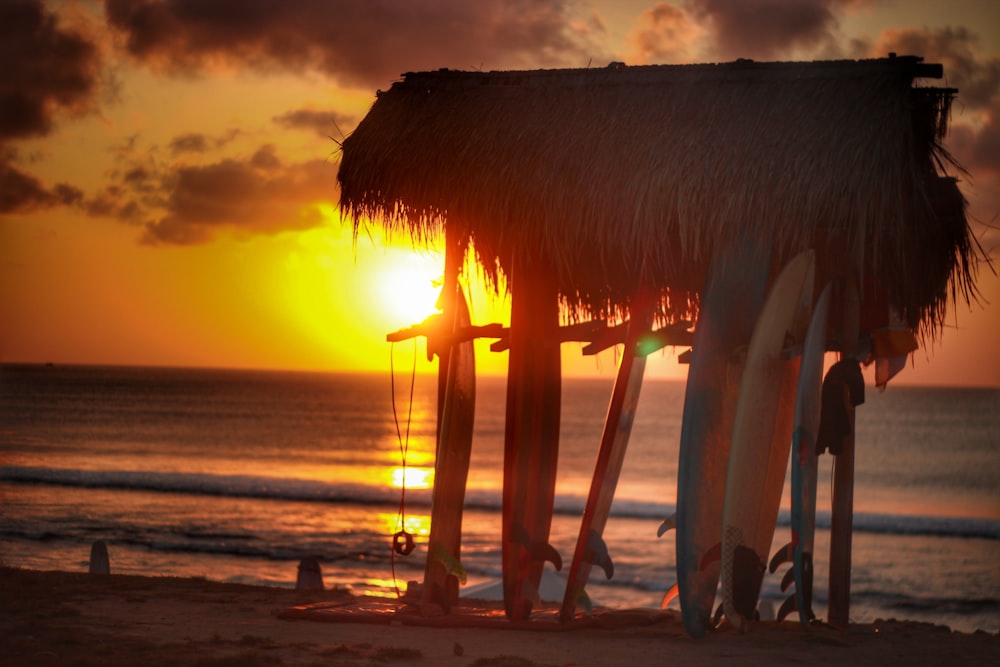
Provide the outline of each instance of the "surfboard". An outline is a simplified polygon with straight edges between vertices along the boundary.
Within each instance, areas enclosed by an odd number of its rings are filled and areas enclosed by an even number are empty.
[[[458,586],[466,579],[461,564],[461,527],[473,436],[476,388],[474,342],[470,339],[454,343],[439,351],[439,417],[428,549],[421,600],[422,604],[439,604],[448,612],[458,599]],[[446,281],[442,296],[445,320],[452,322],[445,332],[453,334],[471,325],[468,305],[456,281]]]
[[[637,408],[647,357],[637,346],[641,336],[651,330],[652,308],[640,305],[629,324],[624,346],[606,417],[593,478],[584,512],[560,611],[560,619],[565,622],[574,619],[578,600],[591,609],[585,590],[593,566],[601,567],[609,580],[614,576],[614,564],[602,536],[610,511],[623,463]]]
[[[814,277],[814,251],[808,250],[794,257],[781,271],[770,290],[751,337],[734,420],[723,513],[721,555],[721,571],[723,606],[727,620],[742,631],[747,630],[754,615],[774,533],[791,443],[795,387],[800,359],[783,359],[782,354],[790,335],[800,340],[811,303]]]
[[[558,291],[546,267],[522,262],[514,266],[511,278],[511,316],[508,366],[503,489],[501,559],[505,612],[511,620],[522,620],[528,617],[539,600],[538,588],[545,561],[552,561],[558,571],[562,565],[559,555],[548,542],[554,502],[560,419],[561,376]]]
[[[686,387],[680,442],[675,523],[676,529],[677,589],[685,628],[694,637],[702,637],[709,626],[719,580],[720,560],[705,557],[710,551],[719,550],[732,426],[743,369],[743,357],[765,296],[769,269],[769,252],[732,247],[717,256],[711,264],[695,330]]]
[[[826,285],[816,303],[804,342],[796,393],[792,441],[791,492],[791,542],[774,556],[769,567],[772,574],[784,562],[792,562],[792,581],[786,578],[782,588],[794,580],[794,592],[779,609],[777,617],[780,621],[793,610],[797,610],[800,622],[805,625],[815,618],[812,608],[813,564],[818,466],[816,440],[819,427],[828,317],[832,286]]]

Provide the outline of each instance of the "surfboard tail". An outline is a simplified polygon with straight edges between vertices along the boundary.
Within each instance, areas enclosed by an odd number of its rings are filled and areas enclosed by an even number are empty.
[[[640,342],[651,330],[655,301],[650,294],[641,293],[634,300],[626,334],[624,348],[606,416],[594,473],[583,514],[560,616],[564,620],[574,618],[577,595],[573,590],[586,587],[592,566],[602,567],[608,580],[614,576],[614,565],[603,535],[625,456],[638,402],[649,347]]]
[[[712,261],[702,296],[689,360],[679,452],[675,523],[661,525],[661,533],[672,526],[676,527],[675,547],[681,612],[686,630],[693,637],[701,637],[715,625],[712,616],[716,601],[720,574],[723,507],[733,422],[745,365],[747,346],[765,299],[771,263],[771,247],[748,239],[741,239],[722,248]]]

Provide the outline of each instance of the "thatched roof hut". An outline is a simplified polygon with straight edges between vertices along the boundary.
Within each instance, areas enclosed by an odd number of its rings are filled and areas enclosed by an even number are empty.
[[[575,316],[604,316],[625,311],[638,283],[653,285],[663,295],[662,318],[690,317],[710,259],[723,242],[750,237],[772,245],[776,262],[807,247],[817,247],[820,269],[833,272],[853,253],[863,254],[864,279],[885,295],[915,330],[933,333],[943,318],[949,292],[970,295],[975,251],[960,191],[944,170],[951,161],[940,145],[955,89],[914,86],[914,79],[942,76],[940,66],[922,64],[919,58],[891,56],[887,59],[798,63],[734,63],[527,71],[470,72],[446,70],[408,74],[379,95],[371,110],[344,143],[340,170],[341,208],[357,227],[371,221],[421,240],[446,227],[449,237],[470,239],[482,265],[491,276],[509,272],[518,260],[554,266],[560,296]]]

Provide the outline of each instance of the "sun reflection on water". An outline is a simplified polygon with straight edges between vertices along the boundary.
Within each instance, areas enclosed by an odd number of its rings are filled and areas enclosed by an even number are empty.
[[[418,537],[428,537],[430,529],[430,516],[427,514],[406,514],[402,527],[400,520],[400,515],[396,513],[380,513],[378,516],[378,524],[382,526],[386,534],[393,534],[400,530],[404,530]]]
[[[401,488],[405,485],[406,489],[427,489],[432,488],[434,479],[434,469],[429,467],[399,466],[391,469],[388,473],[390,485],[395,488]]]

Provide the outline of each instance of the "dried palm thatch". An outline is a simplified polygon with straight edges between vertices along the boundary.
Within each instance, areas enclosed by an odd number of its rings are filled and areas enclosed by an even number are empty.
[[[366,117],[344,142],[340,171],[341,209],[357,229],[371,222],[421,241],[447,227],[448,234],[471,241],[487,274],[509,273],[516,260],[545,263],[556,270],[561,297],[576,315],[606,315],[627,310],[629,297],[640,283],[660,289],[665,318],[690,316],[710,259],[722,243],[751,239],[771,247],[775,261],[814,246],[828,270],[844,264],[851,251],[863,254],[863,271],[915,328],[933,333],[942,321],[949,291],[968,297],[974,288],[975,243],[968,228],[963,197],[944,169],[952,163],[940,144],[955,90],[913,86],[915,78],[941,73],[939,66],[923,65],[913,56],[874,60],[801,63],[753,63],[627,67],[615,64],[601,69],[482,72],[439,71],[407,74],[379,97]]]

